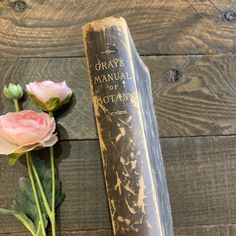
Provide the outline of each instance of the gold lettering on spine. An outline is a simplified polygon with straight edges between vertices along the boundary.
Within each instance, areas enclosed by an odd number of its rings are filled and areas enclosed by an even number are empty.
[[[111,102],[111,103],[122,102],[132,101],[131,102],[135,99],[135,93],[117,93],[119,94],[114,94],[108,95],[101,97],[96,97],[98,103],[101,104],[107,104]]]
[[[116,81],[123,80],[131,80],[134,78],[130,77],[130,76],[128,72],[115,72],[117,73],[113,73],[103,74],[99,76],[95,76],[94,79],[94,84],[100,83],[99,84],[110,82],[116,80]]]
[[[114,58],[114,59],[106,61],[102,61],[98,60],[98,62],[94,65],[94,69],[97,71],[101,72],[101,74],[94,76],[93,80],[93,84],[97,86],[100,85],[106,86],[105,88],[109,91],[113,91],[115,92],[120,85],[117,81],[123,81],[124,85],[126,80],[134,80],[134,79],[130,74],[130,72],[122,71],[118,71],[110,73],[105,73],[110,69],[120,68],[125,66],[125,61],[121,58]],[[98,97],[96,98],[98,103],[100,104],[104,104],[120,102],[126,102],[131,100],[132,104],[135,99],[135,94],[133,93],[114,93],[102,97]]]
[[[99,61],[97,62],[94,67],[95,67],[95,70],[98,71],[105,70],[113,68],[124,67],[125,64],[123,59],[121,58],[114,58],[113,60],[107,61],[101,61],[103,62]]]

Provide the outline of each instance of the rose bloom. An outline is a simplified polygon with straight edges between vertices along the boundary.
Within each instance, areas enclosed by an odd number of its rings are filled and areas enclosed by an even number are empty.
[[[23,110],[25,111],[7,113],[7,114],[0,116],[0,154],[8,155],[14,153],[24,153],[33,149],[37,147],[48,147],[54,145],[58,139],[55,133],[54,133],[56,126],[54,118],[43,112],[39,113],[29,110]]]
[[[40,106],[43,110],[50,111],[55,110],[61,106],[68,102],[72,94],[72,90],[67,86],[65,81],[57,83],[52,81],[47,80],[49,81],[38,81],[32,82],[26,85],[26,88],[27,92],[38,106]],[[53,100],[51,99],[57,99],[57,101]]]

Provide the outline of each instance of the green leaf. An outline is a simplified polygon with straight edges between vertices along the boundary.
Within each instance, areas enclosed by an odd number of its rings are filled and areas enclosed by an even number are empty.
[[[45,161],[39,158],[35,158],[34,161],[38,174],[44,189],[45,193],[46,196],[50,206],[51,206],[52,198],[52,194],[51,196],[52,190],[52,186],[51,182],[52,182],[51,172],[51,168],[48,168],[45,163]],[[60,180],[56,174],[56,206],[59,206],[63,201],[65,197],[65,196],[62,192],[62,185]]]
[[[31,219],[26,216],[26,215],[21,212],[13,211],[15,210],[4,209],[0,208],[0,214],[11,215],[12,215],[16,218],[30,231],[32,235],[35,235],[36,233],[36,231],[33,223]]]
[[[21,212],[25,214],[31,218],[31,219],[35,219],[37,216],[37,208],[35,208],[35,204],[34,202],[30,202],[26,195],[22,194],[20,193],[21,192],[17,193],[15,202],[13,204],[13,209]]]
[[[8,158],[8,163],[10,166],[14,166],[19,158],[25,154],[26,153],[15,153],[8,155],[9,160]]]
[[[31,219],[29,218],[24,214],[20,212],[15,213],[13,214],[15,217],[16,218],[30,231],[32,235],[35,235],[36,234],[36,230],[34,225]]]
[[[0,208],[0,214],[9,215],[11,215],[15,213],[13,210],[6,209]]]
[[[41,224],[38,216],[37,207],[35,201],[30,179],[27,177],[22,177],[19,181],[19,185],[20,189],[15,198],[12,205],[12,210],[0,209],[0,214],[7,214],[14,215],[20,222],[24,224],[27,229],[35,236],[42,236]],[[47,199],[50,206],[52,201],[52,186],[51,188],[52,183],[51,168],[46,165],[45,161],[38,158],[33,158],[34,163],[36,168],[45,193]],[[61,182],[56,175],[56,206],[60,205],[64,199],[64,194],[62,193]],[[44,224],[46,229],[48,223],[48,219],[49,217],[44,206],[42,198],[36,180],[35,182],[39,198],[39,200],[43,216]]]
[[[30,181],[29,178],[25,177],[21,177],[19,181],[19,186],[21,191],[24,192],[24,193],[28,198],[30,202],[34,203],[35,201],[34,196],[32,194],[32,186]]]

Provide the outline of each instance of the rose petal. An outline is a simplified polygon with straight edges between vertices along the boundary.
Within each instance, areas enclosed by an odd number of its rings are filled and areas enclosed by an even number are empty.
[[[39,144],[33,144],[35,145],[27,146],[22,146],[18,147],[18,149],[13,153],[25,153],[30,151],[39,146],[37,145]]]
[[[19,146],[13,144],[8,142],[7,140],[0,135],[0,152],[1,154],[8,155],[15,152],[19,147]]]
[[[19,112],[9,113],[0,117],[0,154],[8,155],[12,153],[17,153],[26,152],[31,150],[38,146],[46,147],[51,146],[57,142],[58,138],[53,132],[55,131],[56,125],[54,118],[45,113],[37,113],[33,111],[28,110]]]
[[[27,92],[32,95],[34,95],[37,99],[43,103],[49,102],[48,101],[52,98],[59,98],[61,102],[62,101],[70,94],[72,94],[72,90],[67,86],[65,81],[58,83],[51,81],[42,81],[38,82],[34,81],[36,82],[32,82],[27,85],[26,86]]]
[[[0,122],[0,134],[11,143],[13,143],[20,146],[25,145],[31,145],[39,142],[39,138],[41,140],[47,139],[53,133],[56,128],[54,118],[45,113],[36,113],[28,110],[26,111],[22,111],[19,116],[15,113],[9,113],[6,115],[1,117]],[[10,128],[4,128],[6,122],[11,123],[12,120],[12,124],[6,126]],[[16,120],[10,119],[16,117]],[[28,123],[28,127],[24,125]]]
[[[49,147],[54,145],[58,140],[58,138],[56,134],[52,134],[50,138],[41,142],[40,141],[40,146],[45,147]]]

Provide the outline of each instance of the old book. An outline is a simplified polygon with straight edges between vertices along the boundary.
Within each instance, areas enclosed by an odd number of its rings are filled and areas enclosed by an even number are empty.
[[[84,40],[92,94],[101,152],[106,186],[111,218],[113,227],[114,235],[118,235],[160,236],[173,236],[173,231],[172,218],[164,167],[160,146],[151,90],[149,71],[140,58],[137,52],[131,37],[125,20],[122,18],[109,17],[104,19],[87,24],[83,27]]]

